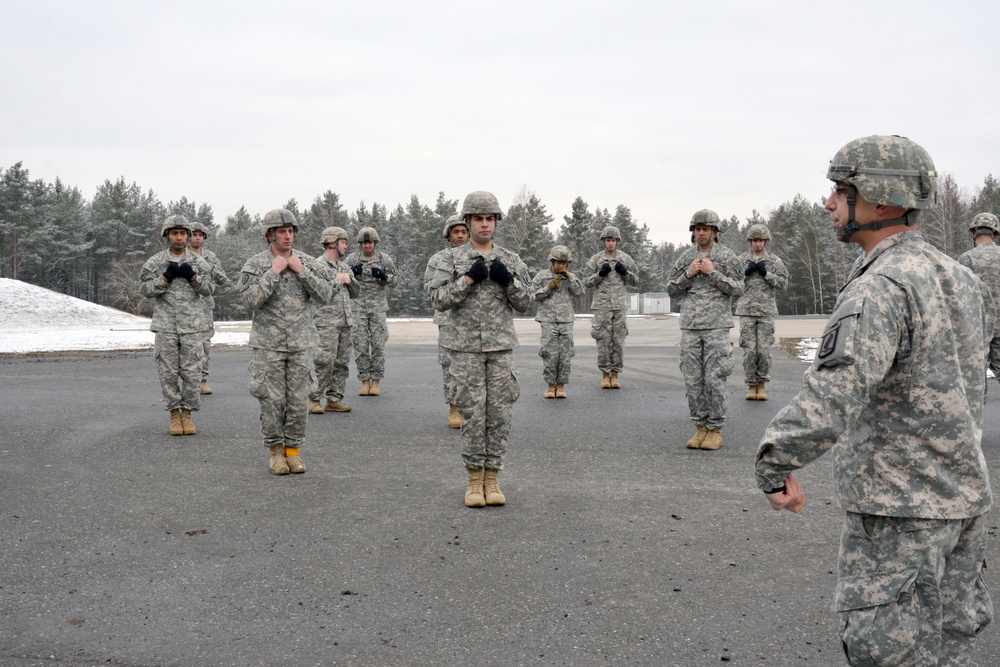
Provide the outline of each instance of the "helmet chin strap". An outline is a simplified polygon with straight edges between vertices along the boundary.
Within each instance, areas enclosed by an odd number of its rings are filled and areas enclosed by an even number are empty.
[[[839,241],[848,242],[854,233],[860,231],[873,231],[896,225],[915,225],[919,211],[916,209],[910,209],[901,217],[891,219],[875,221],[870,223],[860,224],[855,220],[856,188],[850,184],[847,196],[849,219],[846,226],[835,231]]]

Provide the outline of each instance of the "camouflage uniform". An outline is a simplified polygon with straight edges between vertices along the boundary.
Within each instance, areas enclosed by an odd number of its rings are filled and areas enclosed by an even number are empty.
[[[843,531],[834,608],[841,615],[844,649],[852,665],[964,665],[971,640],[992,618],[992,604],[981,577],[985,554],[985,516],[992,502],[989,478],[981,446],[985,362],[983,352],[992,325],[986,319],[980,281],[968,270],[927,244],[919,231],[909,230],[889,236],[857,261],[839,297],[815,359],[795,400],[775,417],[762,438],[756,457],[756,484],[766,492],[781,486],[790,472],[806,465],[833,448],[838,500],[848,513]]]
[[[201,379],[207,381],[209,374],[209,363],[211,340],[215,333],[214,324],[214,309],[215,303],[213,295],[209,295],[203,299],[204,306],[209,323],[209,328],[206,333],[203,342],[204,352]],[[210,279],[215,286],[222,286],[228,283],[228,278],[224,271],[221,261],[215,253],[204,248],[200,254],[211,266]]]
[[[443,371],[443,377],[444,395],[447,403],[449,395],[450,374],[449,369],[451,362],[450,352],[444,344],[446,340],[454,337],[454,332],[450,331],[451,327],[450,311],[446,310],[442,311],[434,310],[433,321],[438,327],[438,359]],[[446,248],[433,255],[428,261],[423,280],[424,291],[433,299],[434,294],[441,285],[435,284],[434,280],[441,262],[451,249]],[[446,276],[442,275],[439,279],[444,280]]]
[[[487,253],[479,253],[469,243],[443,252],[432,282],[440,285],[434,293],[433,303],[436,310],[450,312],[451,326],[444,330],[445,338],[441,344],[451,352],[449,402],[458,408],[462,415],[463,459],[468,470],[502,470],[514,405],[520,394],[513,357],[517,342],[513,321],[513,312],[523,312],[531,305],[530,281],[527,268],[516,253],[495,245]],[[467,284],[465,274],[481,256],[489,266],[497,258],[514,274],[514,282],[505,288],[490,279],[471,285]]]
[[[384,354],[385,344],[389,337],[386,319],[388,308],[386,289],[397,287],[398,281],[395,264],[389,255],[376,249],[371,258],[365,258],[361,250],[353,252],[347,256],[345,263],[350,267],[361,265],[361,275],[354,274],[355,280],[360,286],[360,294],[355,300],[352,309],[355,321],[353,332],[353,341],[358,378],[363,382],[367,380],[379,380],[384,377],[385,363]],[[371,274],[372,267],[384,270],[388,277],[384,282]]]
[[[317,306],[314,310],[313,321],[317,329],[320,343],[315,360],[317,384],[309,396],[309,400],[318,401],[325,395],[328,402],[339,402],[343,398],[349,370],[353,319],[351,300],[359,294],[360,286],[356,279],[345,285],[334,278],[337,273],[351,273],[349,265],[342,260],[334,264],[324,253],[313,262],[317,271],[332,276],[332,296],[327,304]]]
[[[985,299],[987,306],[992,311],[994,321],[1000,321],[1000,247],[994,242],[987,242],[973,248],[959,257],[958,262],[974,271],[983,282],[986,288]],[[989,343],[988,354],[989,368],[1000,381],[1000,335],[994,335]]]
[[[627,286],[636,286],[638,282],[637,267],[634,260],[627,254],[617,249],[610,255],[603,250],[593,255],[588,261],[584,269],[583,285],[594,289],[592,304],[593,317],[591,335],[597,341],[598,351],[598,367],[603,373],[620,372],[623,368],[624,341],[628,334],[626,319],[630,308],[630,299]],[[613,269],[617,262],[622,262],[628,271],[624,277]],[[612,270],[603,278],[599,273],[604,264],[609,264]]]
[[[690,417],[698,425],[717,431],[722,429],[725,421],[727,396],[726,379],[734,368],[733,348],[728,331],[733,327],[732,300],[742,295],[744,275],[742,264],[733,251],[716,242],[707,253],[694,246],[684,250],[674,264],[667,287],[668,294],[673,298],[683,297],[681,308],[680,327],[682,331],[680,365],[685,381]],[[689,279],[686,273],[692,261],[698,258],[712,259],[714,270],[710,275],[700,273]]]
[[[186,248],[182,255],[173,255],[168,248],[156,254],[146,261],[140,275],[140,293],[145,297],[153,299],[154,307],[150,330],[155,332],[154,355],[167,411],[183,409],[194,411],[200,410],[200,387],[203,351],[203,338],[211,323],[203,306],[203,299],[211,295],[215,285],[209,278],[211,267],[202,257]],[[170,263],[191,265],[197,277],[196,283],[180,277],[168,282],[163,276]]]
[[[575,354],[573,332],[575,316],[572,299],[583,295],[584,289],[581,279],[572,273],[572,279],[568,280],[548,269],[537,274],[533,279],[532,290],[537,309],[535,320],[541,323],[541,335],[539,355],[543,360],[543,379],[550,385],[568,383],[571,368],[571,359]],[[549,289],[549,285],[554,279],[559,279],[559,286],[554,290]]]
[[[238,287],[245,305],[252,311],[250,379],[249,388],[251,395],[259,399],[262,436],[266,448],[281,445],[291,448],[299,448],[304,440],[309,392],[315,380],[313,360],[320,343],[313,317],[315,305],[329,302],[333,289],[334,276],[313,258],[294,250],[304,266],[298,276],[288,268],[279,275],[270,269],[274,255],[270,248],[249,259],[243,267]]]
[[[744,278],[743,293],[736,305],[736,314],[740,319],[740,332],[739,345],[744,351],[745,384],[749,386],[770,382],[771,348],[775,341],[774,320],[778,314],[774,292],[786,289],[789,274],[781,259],[765,250],[762,257],[754,257],[752,252],[745,252],[737,258],[744,267],[750,262],[763,263],[767,270],[764,276],[757,272]]]

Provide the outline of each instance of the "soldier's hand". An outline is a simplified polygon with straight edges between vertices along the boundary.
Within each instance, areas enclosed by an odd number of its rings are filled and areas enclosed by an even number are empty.
[[[614,268],[617,273],[622,276],[626,276],[628,272],[627,268],[621,261],[617,261]]]
[[[548,289],[554,291],[558,289],[560,285],[560,278],[557,277],[553,279],[548,283]]]
[[[753,261],[748,260],[744,275],[745,277],[749,277],[755,272],[757,267],[757,263]]]
[[[303,269],[303,265],[300,257],[293,253],[287,258],[287,266],[292,272],[296,274],[300,274]]]
[[[340,283],[346,285],[352,282],[352,278],[350,274],[344,273],[337,273],[336,278]]]
[[[707,275],[711,273],[714,269],[714,264],[711,259],[706,257],[701,260],[700,268],[701,272]]]
[[[691,263],[688,268],[685,272],[685,276],[692,278],[698,274],[701,270],[701,259],[694,259]]]
[[[598,273],[601,278],[605,277],[611,273],[611,267],[609,263],[605,262],[602,266]]]
[[[360,261],[354,265],[350,268],[356,277],[360,277],[362,273],[363,269],[363,265]]]
[[[766,276],[767,270],[765,262],[763,261],[757,262],[756,268],[762,277]]]
[[[373,277],[381,281],[387,281],[388,275],[384,270],[378,267],[371,267],[371,273]]]
[[[191,281],[195,277],[195,273],[193,267],[188,263],[182,263],[177,268],[177,277],[183,278]]]
[[[175,262],[169,262],[163,275],[167,283],[170,283],[174,278],[178,277],[178,264]]]
[[[272,258],[271,268],[273,272],[280,275],[288,266],[288,262],[284,257],[280,256],[276,256]]]
[[[565,269],[560,272],[560,275],[564,277],[565,279],[570,280],[572,275],[568,272],[569,271]]]
[[[477,284],[489,277],[489,270],[486,265],[484,259],[480,256],[472,265],[465,275],[472,279],[473,283]]]
[[[511,285],[514,281],[514,276],[500,259],[498,258],[493,260],[489,269],[489,277],[495,282],[504,287]]]
[[[777,511],[787,509],[794,513],[799,513],[806,503],[806,497],[799,482],[789,475],[785,482],[785,489],[776,493],[765,494],[772,508]]]

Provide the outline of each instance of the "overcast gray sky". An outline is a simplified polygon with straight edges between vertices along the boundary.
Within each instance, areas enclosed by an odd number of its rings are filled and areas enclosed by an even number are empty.
[[[555,215],[554,233],[578,195],[594,209],[627,205],[656,242],[686,243],[688,219],[700,207],[745,219],[755,208],[763,214],[800,193],[813,201],[829,190],[825,166],[839,146],[867,134],[905,134],[924,146],[942,170],[972,193],[988,174],[1000,175],[1000,133],[997,122],[1000,3],[987,1],[745,2],[520,2],[305,2],[0,0],[0,35],[4,55],[0,73],[0,169],[21,161],[34,178],[76,185],[89,200],[103,180],[123,178],[155,192],[164,203],[183,197],[211,205],[220,224],[241,206],[261,214],[295,197],[304,208],[329,188],[351,212],[361,203],[406,204],[413,193],[432,206],[439,192],[459,201],[469,190],[490,189],[506,208],[524,185]]]

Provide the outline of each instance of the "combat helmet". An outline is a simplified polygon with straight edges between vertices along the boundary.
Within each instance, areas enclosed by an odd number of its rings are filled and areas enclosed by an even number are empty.
[[[570,249],[563,245],[557,245],[552,248],[548,257],[548,261],[562,261],[568,264],[572,262],[571,253]]]
[[[603,228],[600,238],[602,240],[609,238],[614,239],[620,242],[621,240],[621,235],[619,230],[617,227],[609,225]]]
[[[716,212],[708,209],[702,209],[694,213],[690,221],[689,230],[693,232],[696,225],[709,226],[715,228],[717,232],[720,230],[721,224],[720,219]]]
[[[188,219],[184,216],[175,214],[167,217],[162,224],[161,233],[161,237],[166,237],[168,233],[171,229],[183,229],[187,231],[189,238],[192,232],[192,226]]]
[[[767,227],[762,224],[755,224],[750,226],[747,232],[747,241],[758,240],[771,241],[771,236]]]
[[[270,211],[264,215],[261,224],[261,231],[266,241],[268,232],[274,229],[282,227],[292,227],[297,234],[298,229],[297,220],[292,212],[283,208],[278,208]]]
[[[453,227],[460,225],[467,226],[467,224],[460,214],[455,214],[448,217],[445,224],[444,229],[443,236],[446,240],[449,239],[450,233]]]
[[[357,237],[357,242],[359,243],[372,241],[371,242],[378,244],[380,240],[377,231],[371,227],[363,227],[358,230]]]
[[[320,243],[321,247],[325,249],[326,245],[335,243],[341,239],[348,240],[348,236],[345,230],[340,227],[332,226],[324,229],[321,234]]]
[[[210,236],[207,228],[204,224],[199,221],[191,221],[190,224],[192,234],[195,232],[201,232],[206,239]]]
[[[460,215],[463,220],[468,220],[470,215],[477,214],[485,215],[494,214],[498,223],[502,218],[502,212],[498,200],[492,193],[484,191],[475,191],[470,193],[465,197]]]
[[[989,229],[994,236],[1000,235],[1000,219],[992,213],[985,212],[975,215],[969,225],[969,231],[975,233],[980,229]]]
[[[838,238],[845,242],[858,230],[875,230],[890,226],[914,224],[919,211],[934,204],[936,197],[936,172],[932,159],[925,149],[907,138],[895,135],[873,135],[851,141],[838,151],[830,162],[827,174],[829,180],[850,186],[847,196],[849,218],[847,226],[836,231]],[[903,217],[859,225],[855,220],[855,206],[857,193],[872,204],[899,207],[908,211]]]

